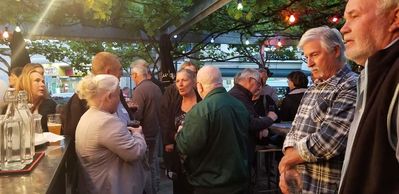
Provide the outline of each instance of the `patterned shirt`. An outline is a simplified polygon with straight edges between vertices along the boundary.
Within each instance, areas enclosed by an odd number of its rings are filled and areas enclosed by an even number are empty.
[[[293,147],[297,149],[301,158],[306,162],[296,166],[301,175],[303,185],[303,189],[302,193],[336,193],[338,188],[342,164],[344,156],[350,124],[353,118],[356,98],[356,85],[357,75],[351,71],[346,65],[337,74],[322,82],[313,84],[305,93],[302,99],[290,131],[287,135],[284,143],[283,150],[288,147]]]

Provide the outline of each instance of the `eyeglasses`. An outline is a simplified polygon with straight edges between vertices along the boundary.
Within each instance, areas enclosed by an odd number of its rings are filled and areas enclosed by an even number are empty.
[[[262,85],[261,82],[256,79],[252,77],[249,78],[252,79],[256,82],[257,86],[261,86]]]

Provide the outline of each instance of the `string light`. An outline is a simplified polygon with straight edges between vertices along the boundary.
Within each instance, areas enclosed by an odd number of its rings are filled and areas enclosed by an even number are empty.
[[[295,23],[296,19],[296,17],[292,14],[291,14],[288,21],[289,21],[290,25],[291,24]]]
[[[242,10],[243,8],[242,0],[237,0],[237,10]]]
[[[245,43],[247,45],[249,45],[249,40],[246,40]]]
[[[176,39],[178,36],[176,35],[172,36]]]
[[[212,43],[214,43],[214,38],[212,37],[210,41]]]
[[[335,16],[334,16],[330,18],[330,22],[333,23],[337,24],[338,22],[339,24],[339,19],[340,21],[339,17]]]
[[[282,47],[282,43],[280,39],[278,39],[277,45],[278,47]]]
[[[5,31],[3,32],[2,36],[4,40],[8,40],[9,36],[8,27],[5,27]]]
[[[15,32],[21,32],[21,28],[17,25],[15,28]]]

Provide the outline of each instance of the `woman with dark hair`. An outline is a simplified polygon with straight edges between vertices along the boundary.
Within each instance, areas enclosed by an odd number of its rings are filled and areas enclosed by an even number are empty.
[[[282,121],[293,121],[297,112],[300,102],[306,90],[307,90],[308,82],[307,76],[301,71],[294,71],[287,75],[288,81],[288,86],[290,91],[287,95],[283,100],[280,107],[279,115],[279,119]]]

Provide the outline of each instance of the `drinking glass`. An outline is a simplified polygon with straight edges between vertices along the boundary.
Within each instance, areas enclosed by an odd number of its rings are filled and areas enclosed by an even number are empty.
[[[47,116],[48,120],[47,124],[49,132],[59,135],[61,134],[61,118],[60,114],[50,114]]]

